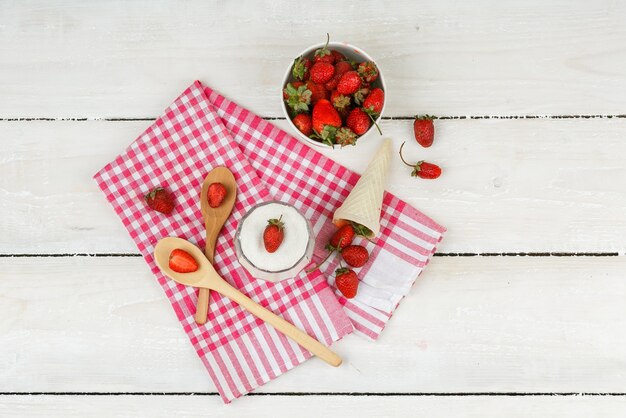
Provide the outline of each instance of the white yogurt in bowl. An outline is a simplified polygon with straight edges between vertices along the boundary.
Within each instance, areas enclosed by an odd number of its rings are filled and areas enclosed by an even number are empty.
[[[235,237],[235,248],[238,259],[250,274],[257,278],[272,281],[277,281],[293,277],[309,264],[312,258],[314,246],[314,239],[311,227],[307,219],[293,206],[279,201],[269,201],[254,206],[240,221]],[[278,249],[273,253],[269,253],[265,248],[263,240],[263,233],[270,219],[280,219],[284,224],[284,238]]]

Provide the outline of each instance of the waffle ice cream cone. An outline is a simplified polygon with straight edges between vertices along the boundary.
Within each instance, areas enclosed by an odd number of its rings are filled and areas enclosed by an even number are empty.
[[[391,157],[392,141],[388,138],[379,149],[369,164],[359,180],[341,206],[335,212],[333,218],[333,222],[340,220],[346,220],[354,222],[364,226],[373,232],[371,237],[375,237],[380,231],[380,217],[384,192],[386,185]]]

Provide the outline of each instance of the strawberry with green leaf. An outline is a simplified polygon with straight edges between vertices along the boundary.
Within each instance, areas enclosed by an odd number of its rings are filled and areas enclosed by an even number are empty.
[[[408,163],[404,158],[402,152],[405,143],[403,143],[400,148],[399,154],[401,159],[404,164],[412,168],[411,177],[419,177],[425,179],[435,179],[441,176],[442,170],[438,165],[421,160],[414,164]]]
[[[288,83],[283,92],[285,98],[286,97],[285,102],[292,112],[296,114],[308,111],[311,102],[312,92],[308,89],[306,85],[301,84],[297,87],[294,86],[295,83]]]
[[[370,89],[368,85],[363,85],[354,93],[353,98],[354,96],[354,101],[357,105],[361,105],[369,94],[370,94]]]
[[[382,89],[378,88],[374,88],[365,99],[362,106],[364,111],[374,118],[377,118],[380,114],[382,110],[384,102],[384,93]]]
[[[358,137],[350,128],[346,127],[342,127],[337,130],[335,136],[335,140],[336,144],[340,145],[342,148],[349,145],[356,145]]]
[[[314,62],[326,62],[332,64],[335,62],[335,57],[332,53],[330,49],[328,49],[328,45],[330,40],[329,34],[327,32],[327,41],[325,45],[321,48],[316,50],[314,56]]]
[[[294,64],[292,70],[292,76],[297,80],[301,81],[305,81],[309,79],[310,73],[310,69],[312,65],[311,60],[305,57],[300,56],[294,60]]]
[[[329,101],[325,99],[322,99],[317,102],[313,108],[312,117],[312,123],[314,132],[314,136],[322,142],[328,145],[333,146],[335,142],[335,136],[337,128],[341,127],[342,123],[341,117],[337,111]]]
[[[376,66],[374,62],[370,61],[362,62],[358,65],[357,71],[359,75],[360,75],[364,82],[369,83],[373,82],[377,79],[379,74]]]

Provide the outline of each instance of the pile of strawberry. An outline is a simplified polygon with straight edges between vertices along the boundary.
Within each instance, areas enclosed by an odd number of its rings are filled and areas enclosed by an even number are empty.
[[[293,80],[284,87],[283,98],[289,111],[292,122],[304,135],[330,146],[338,145],[342,146],[355,145],[358,137],[366,133],[381,113],[385,97],[384,90],[372,85],[378,78],[378,70],[374,62],[368,61],[357,63],[349,60],[339,51],[328,49],[328,40],[324,47],[316,50],[312,59],[302,56],[295,59],[292,69]]]
[[[349,267],[344,267],[341,263],[335,274],[335,285],[340,292],[348,299],[354,298],[357,293],[359,285],[359,279],[357,273],[352,269],[363,267],[369,260],[369,252],[364,246],[352,244],[357,235],[366,238],[371,235],[371,231],[362,225],[352,222],[341,220],[334,224],[338,228],[331,237],[326,247],[328,251],[328,256],[316,266],[307,272],[314,271],[327,261],[332,254],[339,253],[342,259]]]

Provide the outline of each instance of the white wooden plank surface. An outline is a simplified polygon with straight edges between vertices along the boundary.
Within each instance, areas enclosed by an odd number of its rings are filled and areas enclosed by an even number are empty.
[[[184,2],[133,1],[89,2],[3,1],[0,15],[0,253],[135,253],[132,242],[90,179],[94,172],[121,151],[151,121],[2,122],[14,118],[153,118],[196,77],[262,115],[281,116],[277,91],[287,63],[304,47],[321,41],[325,33],[361,46],[376,58],[387,79],[388,116],[409,116],[419,112],[441,115],[622,115],[614,119],[468,120],[439,121],[436,146],[418,155],[442,164],[445,175],[436,182],[410,180],[404,167],[394,166],[389,189],[449,227],[441,252],[619,252],[621,257],[437,257],[398,311],[379,342],[372,344],[350,335],[335,346],[346,358],[346,366],[334,371],[314,359],[259,390],[268,395],[245,398],[226,408],[216,396],[0,396],[0,416],[287,416],[351,415],[360,416],[623,416],[626,397],[482,396],[435,397],[283,396],[287,392],[625,392],[626,294],[625,191],[626,75],[626,3],[607,0],[592,2],[543,1],[462,3],[454,0],[340,3],[328,1],[293,4],[282,0],[229,2],[191,0]],[[157,285],[139,258],[5,258],[0,258],[0,391],[213,392],[213,388]],[[362,170],[377,144],[374,136],[355,149],[326,153],[352,169]],[[399,143],[411,138],[410,121],[385,121],[382,128]]]
[[[278,396],[248,397],[227,406],[221,405],[217,397],[195,396],[11,396],[0,397],[0,413],[7,418],[30,416],[74,418],[89,416],[144,417],[156,418],[177,416],[186,417],[220,417],[257,418],[268,417],[275,418],[290,417],[351,416],[384,418],[422,416],[434,418],[466,417],[485,418],[500,418],[504,416],[512,418],[543,417],[559,417],[576,418],[620,416],[626,407],[626,397],[591,397],[587,396],[573,397],[548,396],[536,397],[492,397],[487,396],[467,397],[374,397],[317,396],[299,397]]]
[[[396,161],[392,168],[389,189],[446,226],[449,231],[438,251],[447,252],[594,251],[626,251],[626,224],[623,220],[626,195],[622,179],[626,179],[626,144],[623,139],[626,132],[626,119],[558,120],[437,120],[437,143],[426,151],[412,142],[411,121],[383,121],[384,133],[394,139],[396,150],[404,139],[410,140],[405,155],[410,159],[426,158],[442,165],[445,174],[435,182],[410,178],[410,169]],[[151,122],[82,122],[0,122],[3,150],[0,166],[0,231],[0,253],[136,252],[134,245],[91,178],[93,174],[124,149]],[[324,152],[349,168],[362,171],[379,143],[379,136],[370,136],[356,147]],[[286,130],[286,121],[274,121]]]
[[[4,1],[0,14],[0,117],[152,117],[195,76],[264,115],[280,115],[278,90],[288,63],[305,47],[323,41],[326,32],[331,32],[333,39],[349,41],[367,50],[377,60],[388,81],[388,115],[411,115],[418,113],[461,115],[587,114],[624,113],[626,101],[626,52],[624,48],[626,3],[607,0],[589,1],[461,2],[450,0],[434,2],[399,1],[395,2],[367,1],[340,6],[336,1],[300,2],[296,8],[288,1],[259,2],[251,0],[243,2],[196,1],[176,2],[132,1],[90,2]]]
[[[623,279],[626,257],[440,257],[431,263],[376,344],[351,335],[334,346],[346,362],[336,370],[314,359],[259,389],[263,392],[622,392],[626,384],[626,364],[623,360],[623,348],[626,344],[626,283]],[[215,390],[154,279],[140,258],[0,258],[0,391],[203,392]]]

